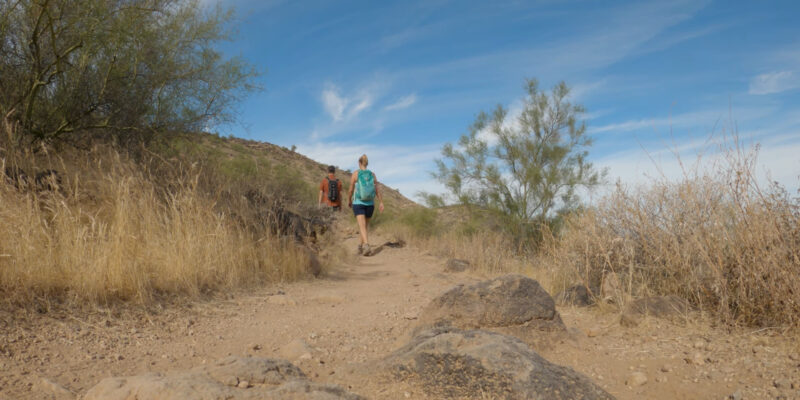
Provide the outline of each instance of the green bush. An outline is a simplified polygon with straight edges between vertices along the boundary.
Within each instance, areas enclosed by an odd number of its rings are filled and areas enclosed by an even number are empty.
[[[437,217],[437,214],[435,210],[428,208],[423,208],[419,207],[407,212],[400,216],[400,222],[410,228],[417,235],[424,237],[431,237],[441,232]]]

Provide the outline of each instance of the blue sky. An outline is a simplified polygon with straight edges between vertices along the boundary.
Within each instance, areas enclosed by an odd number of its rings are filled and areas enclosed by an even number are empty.
[[[370,165],[381,181],[411,197],[419,190],[438,192],[443,189],[428,175],[443,143],[456,141],[472,122],[478,112],[501,104],[518,111],[525,78],[537,78],[545,89],[564,79],[573,90],[572,100],[585,106],[588,130],[594,141],[590,158],[599,167],[608,168],[610,182],[641,183],[654,176],[679,177],[682,172],[675,153],[689,166],[701,152],[714,161],[708,147],[735,128],[744,143],[760,143],[759,176],[778,181],[796,191],[800,177],[800,1],[628,1],[360,1],[202,0],[205,5],[220,3],[237,9],[238,36],[222,48],[226,54],[241,55],[266,73],[259,80],[266,90],[248,98],[240,105],[240,125],[220,127],[220,133],[289,146],[316,160],[353,170],[361,153],[370,155]]]

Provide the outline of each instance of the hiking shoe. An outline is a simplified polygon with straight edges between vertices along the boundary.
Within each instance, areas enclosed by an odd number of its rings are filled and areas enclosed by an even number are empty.
[[[365,256],[370,256],[371,254],[371,249],[369,244],[364,244],[362,254]]]
[[[359,243],[357,251],[358,255],[362,255],[363,253],[363,246],[364,245],[360,244]]]

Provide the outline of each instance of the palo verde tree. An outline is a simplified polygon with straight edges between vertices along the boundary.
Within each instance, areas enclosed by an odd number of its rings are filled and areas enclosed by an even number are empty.
[[[549,93],[540,91],[537,80],[526,80],[523,108],[517,117],[510,118],[508,109],[499,104],[490,115],[482,111],[468,130],[455,145],[448,142],[442,149],[442,159],[436,160],[438,170],[432,175],[448,189],[451,202],[487,210],[501,217],[501,225],[520,239],[529,238],[544,224],[551,224],[579,205],[578,188],[591,188],[599,184],[603,174],[586,161],[591,140],[586,134],[586,124],[579,119],[584,110],[582,106],[571,104],[568,99],[569,88],[562,82],[554,86]],[[432,206],[446,203],[441,196],[422,194]]]
[[[214,46],[229,38],[231,32],[226,27],[232,16],[229,10],[202,8],[197,0],[0,0],[0,116],[18,132],[17,142],[28,144],[56,139],[71,140],[89,137],[115,137],[123,141],[151,139],[167,133],[197,131],[207,126],[230,121],[234,117],[231,106],[245,93],[256,88],[252,83],[257,71],[239,58],[225,58]]]

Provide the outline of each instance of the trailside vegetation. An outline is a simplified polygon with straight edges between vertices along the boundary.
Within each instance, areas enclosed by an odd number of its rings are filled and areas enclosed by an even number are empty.
[[[582,106],[569,102],[569,89],[564,82],[555,85],[549,93],[541,91],[535,78],[526,81],[523,107],[518,116],[511,117],[507,108],[499,104],[491,114],[480,112],[468,131],[456,144],[448,143],[442,149],[442,159],[436,160],[438,169],[432,175],[445,186],[448,192],[447,200],[432,194],[422,194],[430,205],[442,205],[448,200],[457,204],[489,211],[501,220],[497,226],[509,231],[519,240],[531,239],[543,226],[557,223],[563,215],[579,207],[578,189],[583,188],[591,189],[601,182],[602,174],[586,159],[592,141],[586,134],[586,124],[579,119],[584,111]]]
[[[233,18],[230,10],[202,8],[197,0],[14,0],[0,2],[0,115],[15,128],[13,142],[25,148],[38,143],[58,140],[83,144],[90,138],[113,139],[119,143],[138,143],[171,133],[199,131],[208,126],[232,121],[234,115],[232,106],[244,94],[258,87],[253,83],[258,71],[239,58],[225,58],[214,46],[230,37],[226,24]]]

